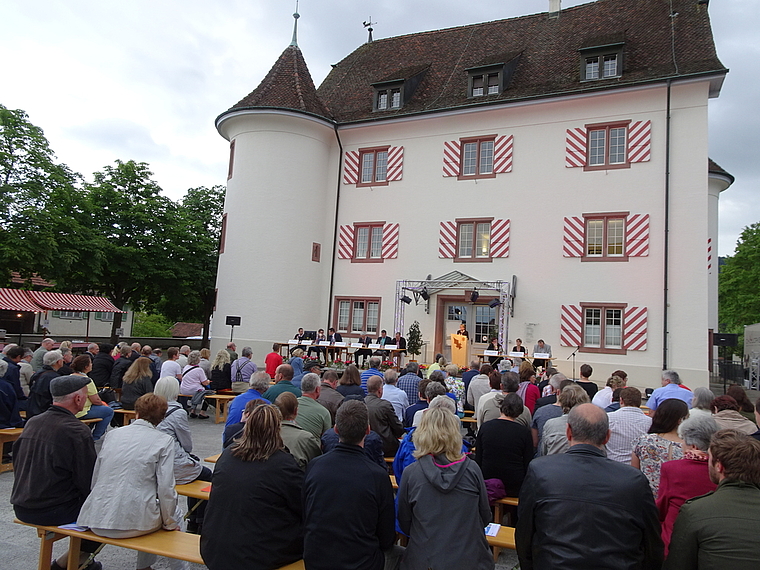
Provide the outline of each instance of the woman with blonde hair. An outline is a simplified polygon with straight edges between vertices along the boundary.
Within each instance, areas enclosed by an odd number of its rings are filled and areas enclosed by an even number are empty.
[[[229,352],[225,349],[221,349],[217,353],[211,365],[211,372],[210,377],[211,383],[210,388],[214,390],[231,389],[231,360]]]
[[[209,570],[226,570],[232,568],[246,568],[254,570],[274,569],[300,560],[303,556],[302,490],[304,475],[293,457],[285,450],[281,434],[281,414],[275,405],[265,404],[254,407],[246,421],[242,436],[224,450],[214,470],[212,487],[201,533],[201,554]],[[241,482],[255,482],[255,484],[241,484]]]
[[[398,522],[402,531],[410,537],[400,570],[411,570],[421,568],[469,568],[477,570],[493,570],[494,562],[483,529],[491,521],[491,512],[481,471],[477,464],[463,454],[459,418],[443,407],[426,410],[414,435],[416,461],[406,468],[398,492]]]
[[[361,378],[360,373],[356,365],[352,363],[348,365],[344,371],[342,376],[339,380],[336,390],[338,392],[345,397],[352,396],[358,396],[363,400],[365,396],[364,391],[361,386]]]
[[[120,398],[120,402],[124,409],[132,410],[138,398],[145,394],[153,392],[151,361],[148,357],[140,357],[132,363],[122,378],[122,390]]]

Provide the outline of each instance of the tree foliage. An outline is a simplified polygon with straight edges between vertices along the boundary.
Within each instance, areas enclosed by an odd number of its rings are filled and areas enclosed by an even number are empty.
[[[407,336],[407,350],[410,355],[415,356],[419,355],[421,353],[422,345],[422,336],[420,330],[419,322],[415,320],[409,329]]]
[[[81,196],[77,186],[81,178],[63,164],[57,163],[42,130],[30,122],[25,112],[20,110],[10,110],[0,104],[0,285],[8,282],[11,271],[15,270],[28,278],[33,272],[50,271],[56,264],[59,270],[64,270],[71,260],[56,258],[55,253],[61,232],[68,236],[69,241],[76,241],[85,236],[75,228],[78,220],[72,219],[68,228],[61,228],[61,212],[80,212]]]
[[[146,163],[118,160],[93,175],[93,182],[83,184],[79,175],[57,163],[42,130],[31,124],[23,111],[12,111],[0,105],[0,285],[7,281],[14,269],[29,277],[34,273],[54,282],[59,291],[104,295],[120,308],[128,304],[135,310],[147,309],[172,321],[180,320],[205,322],[205,338],[215,299],[214,291],[224,192],[223,186],[191,188],[180,202],[175,202],[163,195]],[[114,314],[112,341],[121,323],[121,314]]]
[[[727,257],[719,275],[719,321],[723,332],[743,334],[744,326],[760,322],[760,223],[755,223],[745,228],[740,236],[733,256]]]
[[[172,322],[162,315],[158,314],[141,312],[135,312],[132,330],[132,335],[136,337],[171,337],[171,332]]]

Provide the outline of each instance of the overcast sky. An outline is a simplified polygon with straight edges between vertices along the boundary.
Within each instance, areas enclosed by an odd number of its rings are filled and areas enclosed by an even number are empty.
[[[171,198],[179,199],[189,187],[225,184],[229,144],[214,130],[214,118],[255,88],[291,40],[294,0],[132,0],[128,2],[81,0],[4,0],[0,22],[0,56],[4,68],[0,81],[0,105],[27,111],[32,122],[43,129],[59,159],[87,178],[116,159],[148,162],[159,184]],[[760,7],[757,0],[713,0],[709,9],[719,56],[729,71],[720,98],[710,101],[710,157],[736,177],[736,183],[721,196],[719,254],[731,254],[743,226],[760,221],[757,193],[760,183],[760,117],[757,101],[760,54]],[[548,0],[386,0],[380,3],[351,0],[301,0],[298,41],[317,86],[335,64],[367,39],[362,22],[372,17],[377,38],[543,12],[548,9]],[[586,2],[563,0],[563,9]]]

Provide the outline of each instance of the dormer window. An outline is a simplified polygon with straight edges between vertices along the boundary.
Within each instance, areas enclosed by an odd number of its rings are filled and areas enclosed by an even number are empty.
[[[595,81],[620,77],[622,74],[622,53],[624,45],[622,41],[605,45],[598,45],[581,49],[581,81]]]
[[[487,67],[483,67],[468,69],[468,97],[482,97],[501,93],[503,90],[504,64],[492,65]]]
[[[472,83],[472,96],[475,97],[499,93],[500,74],[497,72],[495,73],[490,73],[482,75],[473,76]]]
[[[401,106],[401,88],[392,88],[390,89],[381,89],[377,90],[376,103],[376,110],[399,109]]]
[[[429,64],[421,64],[399,70],[377,82],[371,84],[374,89],[374,94],[373,111],[389,111],[401,109],[410,101],[417,87],[422,80],[426,71],[429,67]]]
[[[586,69],[585,80],[594,80],[602,78],[610,78],[618,76],[618,58],[617,54],[610,54],[610,55],[587,57],[585,60]]]

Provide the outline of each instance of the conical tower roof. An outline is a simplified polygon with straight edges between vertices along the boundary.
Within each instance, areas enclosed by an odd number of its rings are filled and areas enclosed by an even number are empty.
[[[229,111],[261,107],[270,108],[292,109],[320,116],[326,118],[330,118],[330,112],[319,97],[307,66],[300,49],[295,45],[289,45],[283,52],[267,75],[257,88],[232,107]]]

